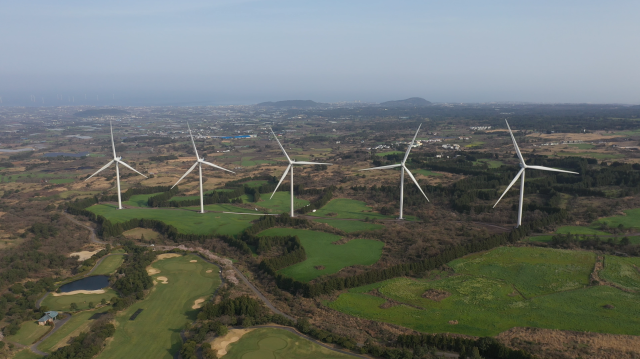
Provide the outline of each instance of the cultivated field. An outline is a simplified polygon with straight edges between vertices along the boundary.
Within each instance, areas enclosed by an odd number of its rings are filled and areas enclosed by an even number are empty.
[[[343,268],[355,265],[371,265],[378,261],[382,253],[383,243],[379,241],[363,239],[354,239],[345,244],[336,245],[332,243],[341,240],[339,236],[331,234],[306,230],[279,228],[273,228],[261,232],[258,236],[276,236],[295,235],[299,237],[307,255],[307,260],[282,269],[280,273],[301,281],[307,282],[320,276],[336,273]]]
[[[236,342],[231,344],[227,349],[227,354],[223,356],[226,359],[257,359],[276,358],[299,359],[316,359],[351,358],[351,356],[332,351],[310,341],[304,339],[286,330],[273,328],[258,328],[244,335]]]
[[[640,320],[635,313],[640,295],[605,286],[588,287],[589,274],[594,262],[594,255],[587,252],[532,248],[504,247],[491,251],[466,257],[448,264],[457,271],[454,275],[437,280],[398,278],[353,289],[327,304],[331,308],[359,317],[396,324],[424,332],[448,332],[480,336],[493,336],[513,327],[527,327],[640,335]],[[605,305],[614,306],[608,310]]]

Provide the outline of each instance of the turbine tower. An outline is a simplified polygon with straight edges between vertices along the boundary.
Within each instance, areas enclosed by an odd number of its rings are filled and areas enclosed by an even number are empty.
[[[414,136],[414,137],[409,145],[405,154],[404,158],[400,164],[397,164],[385,166],[370,168],[359,170],[362,171],[372,170],[387,169],[401,167],[400,192],[400,208],[399,215],[398,219],[403,220],[403,206],[404,184],[404,175],[405,171],[413,181],[428,202],[429,200],[415,178],[406,166],[405,164],[409,154],[412,148],[418,133],[420,129],[421,125],[420,124]]]
[[[277,190],[289,171],[291,171],[290,198],[291,205],[290,214],[291,218],[295,216],[294,211],[294,194],[293,171],[293,165],[333,165],[329,163],[321,163],[300,161],[296,161],[291,159],[287,154],[282,145],[275,134],[271,128],[270,129],[271,131],[287,159],[289,163],[273,193],[270,198],[271,199]]]
[[[188,126],[190,135],[193,146],[194,151],[197,160],[192,166],[172,187],[174,187],[183,179],[190,173],[193,171],[196,166],[199,166],[199,178],[200,200],[200,205],[201,209],[200,213],[204,213],[203,194],[202,168],[202,163],[210,166],[216,168],[235,174],[235,172],[226,169],[206,161],[204,161],[204,158],[199,157],[192,134],[190,128],[189,124],[187,122]]]
[[[525,177],[525,169],[534,169],[546,171],[562,172],[563,173],[580,174],[575,172],[556,169],[542,166],[528,165],[527,166],[525,162],[516,142],[515,138],[506,119],[505,120],[507,126],[514,145],[516,153],[519,159],[520,170],[506,189],[502,195],[494,205],[493,207],[494,209],[499,202],[518,179],[521,175],[520,192],[517,224],[516,228],[520,227],[522,218],[523,202],[524,189]]]
[[[118,205],[118,209],[123,209],[122,205],[121,196],[120,180],[119,171],[119,164],[124,166],[146,178],[147,177],[130,166],[123,161],[122,162],[122,157],[117,157],[115,149],[113,134],[112,128],[112,124],[110,123],[111,134],[111,138],[113,154],[113,160],[86,179],[84,180],[86,181],[107,168],[115,162],[116,175],[117,187]]]

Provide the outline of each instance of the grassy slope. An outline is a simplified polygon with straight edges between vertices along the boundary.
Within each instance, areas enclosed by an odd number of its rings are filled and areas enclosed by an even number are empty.
[[[255,216],[245,216],[232,214],[214,213],[208,213],[202,214],[192,211],[177,209],[135,209],[117,210],[114,205],[104,204],[90,206],[88,210],[104,216],[113,222],[123,222],[133,218],[143,218],[159,220],[174,226],[182,233],[207,234],[213,233],[233,235],[239,233],[250,225],[250,221],[255,220]]]
[[[48,295],[42,303],[43,306],[47,306],[49,309],[61,312],[64,311],[70,311],[70,307],[71,303],[76,303],[79,310],[84,310],[89,309],[89,304],[91,301],[95,305],[99,305],[102,299],[109,301],[112,298],[118,296],[116,292],[112,289],[108,289],[102,294],[79,294],[59,296]]]
[[[37,324],[35,320],[31,320],[22,324],[17,334],[11,336],[5,337],[7,341],[19,343],[24,345],[28,345],[32,344],[46,333],[48,332],[51,327],[49,326],[41,326]]]
[[[640,272],[637,270],[640,265],[640,258],[636,257],[631,257],[627,258],[612,256],[606,256],[604,264],[605,264],[604,269],[599,273],[601,278],[618,284],[626,288],[637,291],[640,291]]]
[[[228,348],[228,353],[223,357],[226,359],[251,359],[274,358],[301,359],[325,359],[352,358],[350,356],[332,351],[310,341],[304,339],[285,330],[272,328],[260,328],[246,334],[237,342],[231,344]]]
[[[378,261],[382,253],[384,243],[374,240],[358,239],[354,239],[345,244],[337,245],[331,244],[341,238],[332,234],[307,230],[290,229],[282,228],[274,228],[263,231],[258,235],[263,236],[274,236],[297,235],[306,251],[307,259],[304,261],[282,269],[280,273],[294,278],[301,281],[309,281],[322,275],[332,274],[337,272],[342,268],[354,265],[371,265]],[[324,266],[325,268],[321,270],[315,269],[314,266]]]
[[[598,226],[602,223],[607,223],[609,227],[617,227],[621,224],[625,227],[640,227],[640,208],[637,208],[629,210],[625,210],[626,215],[622,216],[616,216],[603,218],[596,221],[591,226]]]
[[[588,272],[584,269],[593,264],[591,254],[578,251],[574,252],[535,248],[511,248],[498,249],[484,254],[470,256],[450,263],[455,268],[468,270],[470,274],[462,274],[434,281],[400,278],[352,289],[347,293],[340,295],[337,300],[327,303],[330,307],[352,315],[396,324],[425,332],[450,332],[481,336],[493,336],[512,327],[537,327],[554,329],[601,332],[636,335],[640,334],[640,320],[637,315],[637,305],[640,295],[628,293],[606,286],[582,287],[588,280]],[[376,287],[382,294],[397,301],[425,309],[402,305],[384,309],[379,308],[386,300],[366,293]],[[422,293],[431,288],[448,291],[452,295],[439,303],[422,297]],[[546,295],[541,295],[527,300],[518,295],[513,288],[521,288],[526,292],[536,294],[547,293],[551,290],[565,290]],[[612,304],[616,309],[603,309],[606,304]],[[451,320],[459,320],[459,325],[447,324]],[[554,263],[545,264],[543,260]]]
[[[378,218],[380,219],[393,218],[393,216],[385,216],[377,212],[374,212],[371,207],[368,207],[365,202],[350,199],[338,198],[330,201],[322,208],[313,213],[308,213],[309,215],[316,216],[326,216],[330,213],[336,213],[335,218],[349,218],[353,219]]]
[[[124,201],[123,204],[124,206],[143,207],[148,207],[147,202],[148,202],[148,198],[158,195],[160,193],[155,193],[153,194],[148,194],[134,195],[130,197],[128,201]]]
[[[376,224],[353,220],[327,219],[319,219],[314,222],[324,223],[348,233],[352,232],[368,230],[374,230],[379,229],[385,227],[380,224]]]
[[[75,314],[59,329],[39,345],[38,349],[45,352],[51,352],[54,347],[59,346],[64,346],[67,341],[72,337],[87,329],[93,321],[91,318],[94,314],[99,313],[106,312],[108,308],[102,308],[91,311],[87,311]]]
[[[114,272],[120,267],[124,260],[124,255],[112,255],[105,258],[95,270],[91,275],[108,275]]]
[[[43,358],[43,357],[32,352],[27,348],[25,348],[16,354],[13,358],[14,359],[36,359]]]
[[[290,211],[290,191],[280,191],[275,193],[272,199],[270,199],[271,194],[261,194],[261,200],[254,205],[259,208],[264,208],[268,209],[270,213],[281,213]],[[307,205],[309,201],[303,199],[299,199],[294,197],[294,208],[297,209]]]
[[[217,267],[205,262],[199,257],[192,255],[166,259],[155,262],[152,266],[162,271],[153,277],[163,276],[168,278],[168,284],[158,283],[146,299],[136,303],[116,317],[117,329],[113,339],[104,351],[96,358],[164,358],[171,359],[179,349],[181,341],[179,333],[184,325],[194,320],[198,311],[191,308],[197,298],[210,296],[220,284]],[[130,316],[139,309],[144,309],[134,321],[129,320]],[[210,269],[214,270],[210,273],[205,272]],[[198,260],[191,264],[190,260]]]

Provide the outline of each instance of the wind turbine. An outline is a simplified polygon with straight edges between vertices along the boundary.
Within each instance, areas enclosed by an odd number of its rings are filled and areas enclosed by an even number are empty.
[[[183,179],[190,173],[193,171],[196,166],[199,166],[199,178],[200,200],[200,205],[201,209],[200,213],[204,213],[203,194],[202,169],[202,163],[210,166],[216,168],[235,174],[235,172],[226,169],[206,161],[204,161],[204,158],[199,157],[195,144],[192,133],[191,132],[189,124],[188,126],[190,135],[193,146],[194,152],[196,156],[197,160],[189,170],[171,187],[174,187]]]
[[[546,171],[562,172],[563,173],[580,174],[575,172],[556,169],[548,167],[531,165],[526,165],[526,164],[516,142],[515,138],[506,119],[505,120],[515,148],[519,161],[520,170],[506,189],[502,195],[494,205],[493,208],[494,208],[518,179],[521,175],[520,192],[517,224],[516,228],[520,227],[522,218],[523,202],[524,189],[525,177],[525,169],[534,169]]]
[[[277,190],[289,171],[291,171],[290,198],[291,205],[290,214],[291,218],[295,216],[294,211],[294,194],[293,171],[293,165],[333,165],[329,163],[321,163],[300,161],[296,161],[291,159],[288,155],[272,129],[270,128],[271,132],[278,143],[282,151],[286,157],[289,163],[273,193],[270,198],[271,199]]]
[[[400,164],[397,164],[385,166],[370,168],[359,170],[362,171],[372,170],[387,169],[401,167],[400,192],[400,210],[399,219],[403,219],[403,203],[404,181],[404,175],[405,171],[413,181],[428,202],[429,200],[415,178],[406,166],[405,164],[409,154],[412,148],[418,133],[420,129],[421,125],[419,125],[413,139],[409,145],[405,154],[404,158]]]
[[[110,124],[111,134],[111,138],[113,154],[113,160],[86,179],[84,180],[86,181],[107,168],[115,162],[116,175],[117,185],[118,205],[118,209],[123,209],[122,204],[121,197],[121,193],[119,171],[119,163],[126,167],[135,172],[146,178],[147,177],[130,166],[123,161],[122,162],[122,157],[117,157],[114,143],[112,127],[111,122]]]

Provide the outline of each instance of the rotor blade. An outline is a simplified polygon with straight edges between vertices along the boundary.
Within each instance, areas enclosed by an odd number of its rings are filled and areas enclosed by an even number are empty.
[[[198,164],[198,162],[195,162],[193,166],[172,186],[172,188],[174,187],[190,173],[191,173]]]
[[[329,163],[322,163],[310,162],[300,161],[296,161],[291,164],[309,165],[333,165]]]
[[[117,158],[115,149],[113,133],[111,121],[110,123],[111,137],[112,147],[114,159],[116,159]]]
[[[548,171],[552,171],[566,173],[575,174],[579,174],[579,173],[571,171],[561,170],[547,167],[541,166],[526,166],[526,168],[541,170]]]
[[[286,176],[288,172],[292,166],[293,165],[289,164],[283,174],[278,184],[274,190],[273,194],[272,194],[270,198],[271,200],[273,196],[276,192],[282,182]]]
[[[190,131],[190,127],[188,123],[189,122],[187,122],[190,135],[194,150],[194,152],[198,160],[200,159],[197,151],[196,147],[191,130]]]
[[[205,164],[206,164],[215,168],[220,169],[234,174],[236,173],[232,171],[216,165],[212,163],[204,161],[201,162]]]
[[[495,207],[498,203],[504,196],[513,185],[518,179],[524,171],[526,169],[522,168],[521,169],[508,186],[502,195],[494,205],[493,208],[495,208]]]
[[[505,120],[505,121],[509,130],[517,155],[519,159],[522,164],[525,164],[524,160],[516,142],[515,138],[506,119]]]
[[[85,181],[91,178],[102,171],[109,167],[109,166],[115,162],[115,160],[111,160],[110,162],[101,168],[96,172],[87,178],[86,177]]]
[[[409,169],[404,166],[403,165],[403,169],[406,170],[407,174],[409,174],[409,176],[413,181],[416,185],[425,198],[429,203],[429,200],[425,193],[423,191],[419,184],[415,178],[409,170]]]
[[[120,164],[124,165],[124,166],[146,178],[148,178],[147,176],[141,173],[130,166],[124,162],[123,161],[119,161]]]
[[[393,164],[395,165],[391,165],[376,167],[364,169],[358,170],[361,171],[374,170],[385,169],[389,169],[399,167],[403,165],[401,164]]]
[[[290,163],[292,162],[282,145],[275,134],[271,128],[270,129],[271,131],[279,145],[285,155]]]
[[[421,124],[420,124],[415,134],[413,139],[409,145],[409,146],[405,154],[405,156],[402,162],[403,164],[405,163],[407,159],[411,149],[412,149],[413,143],[414,143],[421,126]]]

